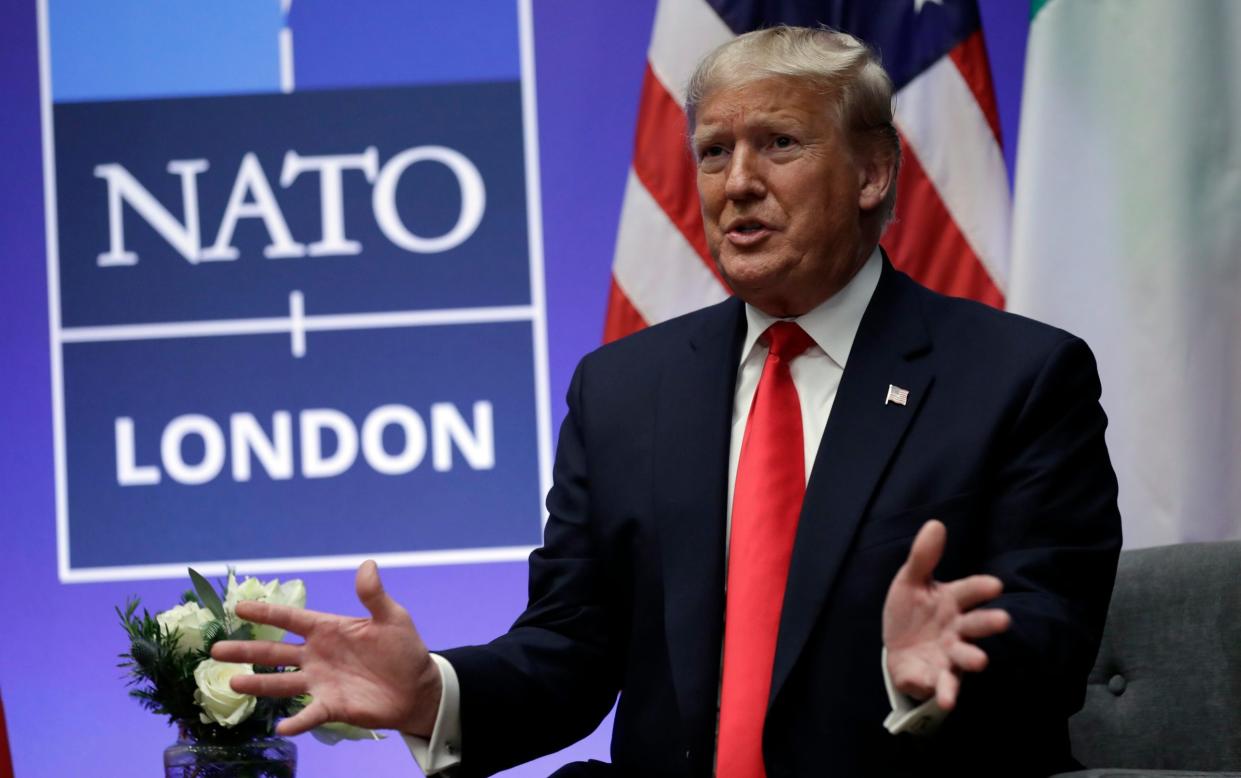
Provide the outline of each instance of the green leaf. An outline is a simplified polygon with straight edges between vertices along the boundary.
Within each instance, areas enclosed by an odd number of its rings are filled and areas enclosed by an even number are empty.
[[[253,640],[253,625],[249,623],[244,623],[227,636],[229,640]]]
[[[196,592],[192,589],[184,591],[181,598],[180,604],[184,604],[193,603],[198,604],[198,597]]]
[[[159,659],[159,650],[158,645],[144,638],[138,638],[132,642],[130,654],[139,667],[149,672],[155,667]]]
[[[188,568],[189,575],[202,605],[210,610],[217,620],[226,623],[227,619],[223,605],[218,595],[208,581],[200,574],[192,568]]]
[[[327,745],[334,745],[343,740],[383,740],[385,736],[373,730],[358,727],[338,722],[329,722],[311,730],[311,735],[317,740]]]
[[[225,639],[226,633],[224,625],[218,621],[211,621],[203,626],[201,632],[205,651],[210,651],[211,646],[220,640]]]

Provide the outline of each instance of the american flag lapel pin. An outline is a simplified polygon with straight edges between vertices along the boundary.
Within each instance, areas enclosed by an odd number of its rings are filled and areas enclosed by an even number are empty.
[[[888,388],[885,401],[885,405],[890,404],[894,404],[902,406],[906,406],[909,395],[909,390],[890,384]]]

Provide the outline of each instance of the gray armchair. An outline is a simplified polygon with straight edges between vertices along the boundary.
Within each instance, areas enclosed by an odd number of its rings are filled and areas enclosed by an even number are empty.
[[[1099,655],[1089,677],[1084,708],[1069,721],[1074,754],[1084,765],[1111,766],[1063,774],[1077,778],[1139,778],[1149,776],[1241,776],[1241,541],[1166,546],[1125,552],[1121,555],[1116,585]]]

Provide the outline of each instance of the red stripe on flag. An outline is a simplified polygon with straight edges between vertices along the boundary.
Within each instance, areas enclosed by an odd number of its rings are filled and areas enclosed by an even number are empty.
[[[887,230],[882,241],[895,265],[921,283],[944,294],[975,299],[998,308],[1003,308],[1004,299],[950,214],[914,152],[902,137],[903,159],[897,186],[897,219]]]
[[[708,250],[702,223],[696,183],[696,172],[687,144],[687,121],[682,109],[655,75],[648,62],[645,74],[638,117],[633,165],[637,177],[715,276],[720,277]]]
[[[2,698],[0,698],[0,778],[13,778],[13,771],[10,747],[9,746]]]
[[[645,328],[647,324],[617,283],[614,276],[611,281],[605,321],[603,343],[609,343]]]
[[[1002,146],[1000,125],[996,100],[991,77],[983,34],[979,29],[949,51],[948,56],[962,75],[992,130],[997,144]]]

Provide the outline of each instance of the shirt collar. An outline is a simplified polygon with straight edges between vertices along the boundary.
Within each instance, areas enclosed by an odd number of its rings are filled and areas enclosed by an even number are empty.
[[[876,246],[862,267],[846,285],[831,297],[804,315],[784,320],[798,323],[821,350],[843,370],[846,363],[863,315],[877,287],[882,268],[881,250]],[[747,331],[742,351],[742,363],[749,357],[758,339],[772,323],[781,320],[765,313],[747,303],[745,307],[747,322]]]

